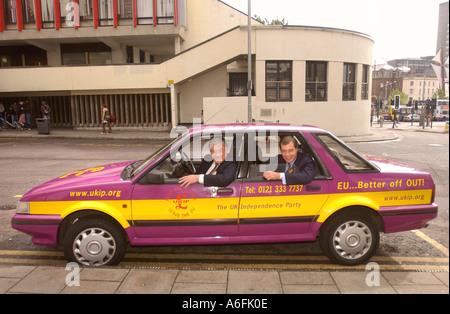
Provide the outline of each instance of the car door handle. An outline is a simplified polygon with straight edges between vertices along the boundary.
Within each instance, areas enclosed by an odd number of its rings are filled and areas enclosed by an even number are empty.
[[[222,189],[218,189],[217,192],[219,194],[231,194],[233,193],[233,189],[229,188],[220,188]]]
[[[306,186],[306,190],[309,191],[314,191],[319,190],[317,191],[321,190],[321,186],[319,185],[309,185],[311,186]]]
[[[229,188],[220,188],[215,187],[211,188],[211,197],[217,197],[218,194],[231,194],[233,193],[233,189]]]

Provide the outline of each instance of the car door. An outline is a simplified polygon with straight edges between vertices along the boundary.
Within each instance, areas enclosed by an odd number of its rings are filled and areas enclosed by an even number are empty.
[[[329,196],[328,177],[317,159],[316,154],[312,154],[312,148],[302,139],[301,149],[306,150],[314,158],[316,165],[316,175],[313,181],[307,185],[285,185],[280,181],[268,181],[263,178],[262,173],[271,167],[262,160],[249,160],[247,178],[243,180],[239,216],[239,236],[284,235],[305,235],[312,232],[312,225],[317,214]],[[278,154],[278,150],[273,153],[273,147],[278,147],[278,140],[285,135],[296,135],[296,139],[300,139],[300,134],[280,134],[279,136],[261,137],[256,136],[253,142],[258,144],[260,153],[265,156],[264,161]],[[250,140],[249,149],[252,145]],[[276,145],[272,144],[276,140]],[[271,144],[272,149],[268,149]],[[270,154],[266,153],[271,150]]]
[[[178,182],[180,175],[177,166],[178,162],[169,155],[150,169],[146,175],[134,185],[132,200],[132,210],[133,226],[136,237],[150,243],[161,241],[166,244],[189,243],[211,243],[223,237],[235,236],[239,233],[237,226],[240,194],[243,181],[237,179],[227,187],[206,187],[202,184],[192,184],[187,188],[181,187]],[[183,154],[190,157],[197,167],[200,161],[196,158],[191,138],[190,152]],[[201,145],[206,145],[204,138]],[[237,144],[243,146],[243,141]],[[202,147],[202,152],[206,151]]]

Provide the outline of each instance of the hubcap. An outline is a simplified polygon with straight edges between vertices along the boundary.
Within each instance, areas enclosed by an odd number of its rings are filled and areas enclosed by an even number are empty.
[[[350,221],[344,223],[336,229],[333,239],[333,246],[336,252],[343,258],[351,260],[359,258],[363,256],[368,252],[372,245],[372,234],[368,226],[361,222],[357,221]]]
[[[114,239],[108,231],[100,228],[90,228],[81,232],[75,239],[73,246],[73,251],[76,258],[80,264],[91,266],[99,266],[104,265],[112,259],[116,250],[116,244]]]

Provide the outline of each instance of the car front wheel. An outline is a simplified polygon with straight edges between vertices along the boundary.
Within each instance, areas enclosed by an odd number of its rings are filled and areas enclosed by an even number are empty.
[[[365,263],[374,255],[379,245],[379,232],[376,225],[369,216],[361,214],[350,213],[338,214],[326,221],[322,227],[319,239],[320,245],[323,252],[329,259],[335,263],[347,266],[352,266]]]
[[[126,242],[121,232],[115,225],[108,221],[101,219],[96,218],[92,219],[83,219],[75,223],[68,232],[64,240],[64,254],[68,260],[86,266],[113,266],[118,264],[124,256]]]

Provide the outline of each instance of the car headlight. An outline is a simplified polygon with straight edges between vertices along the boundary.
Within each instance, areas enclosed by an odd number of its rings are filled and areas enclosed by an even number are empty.
[[[16,214],[30,214],[30,209],[29,202],[26,202],[18,201],[16,208]]]

